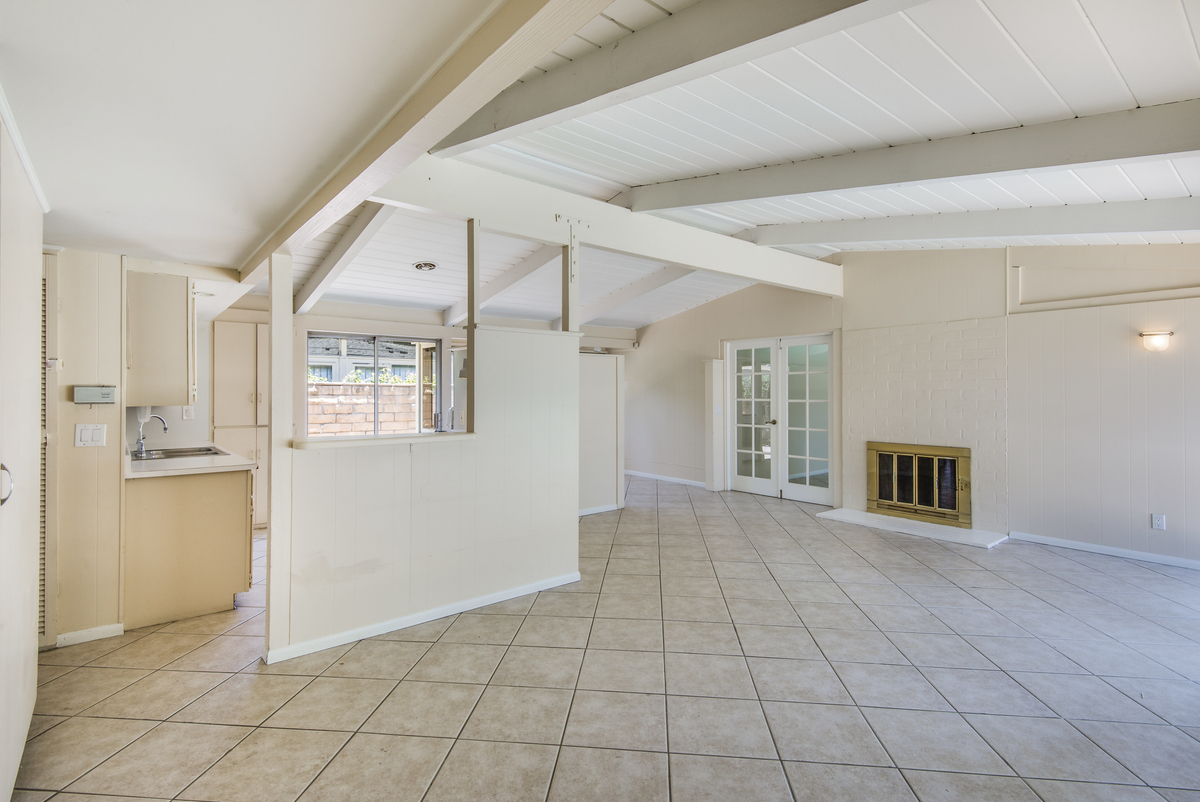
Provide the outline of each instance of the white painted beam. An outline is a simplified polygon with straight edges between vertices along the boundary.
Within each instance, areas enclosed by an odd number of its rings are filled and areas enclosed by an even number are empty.
[[[692,269],[676,265],[669,265],[596,300],[584,307],[580,314],[581,323],[585,323],[601,317],[610,311],[640,297],[670,284],[694,273]]]
[[[423,83],[388,121],[322,185],[298,203],[295,210],[246,261],[240,271],[243,283],[258,284],[265,276],[269,255],[284,251],[293,252],[362,203],[369,195],[422,155],[604,9],[611,0],[507,0],[430,78]]]
[[[294,313],[298,315],[307,314],[316,303],[385,224],[396,208],[368,201],[352,223],[294,298]]]
[[[545,74],[509,87],[438,144],[434,151],[451,156],[594,112],[858,25],[919,4],[922,0],[704,0]]]
[[[768,248],[651,215],[638,215],[624,208],[454,160],[425,156],[375,193],[372,201],[442,212],[462,218],[477,218],[485,230],[544,243],[568,244],[570,232],[568,219],[586,222],[589,226],[578,233],[582,244],[695,269],[828,296],[841,297],[843,288],[841,266]]]
[[[955,213],[762,226],[740,233],[737,237],[766,246],[774,246],[1035,236],[1054,236],[1200,230],[1200,197],[1116,202]]]
[[[956,177],[1030,170],[1143,157],[1168,155],[1200,150],[1200,100],[1189,101],[858,152],[805,161],[637,187],[615,198],[612,202],[640,212],[706,206],[827,191],[858,189]]]
[[[480,288],[480,308],[485,307],[503,293],[524,283],[540,270],[559,259],[561,255],[561,247],[548,245],[541,247],[517,264],[512,266]],[[444,311],[444,326],[455,326],[465,320],[468,312],[467,299],[463,298]]]

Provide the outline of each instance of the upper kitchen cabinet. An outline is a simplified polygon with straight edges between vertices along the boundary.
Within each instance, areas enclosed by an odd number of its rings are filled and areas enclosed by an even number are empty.
[[[264,324],[224,321],[215,321],[213,328],[213,425],[217,427],[244,426],[265,426],[268,422],[268,336],[269,326]]]
[[[191,406],[195,399],[195,315],[191,279],[181,276],[133,271],[126,272],[126,406]]]

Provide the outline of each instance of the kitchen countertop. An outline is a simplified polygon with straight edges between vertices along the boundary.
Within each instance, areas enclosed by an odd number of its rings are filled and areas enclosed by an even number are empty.
[[[216,447],[222,452],[218,455],[171,458],[148,460],[133,460],[128,448],[125,449],[125,479],[134,479],[246,470],[252,469],[256,462]],[[213,443],[202,443],[197,446],[213,447]]]

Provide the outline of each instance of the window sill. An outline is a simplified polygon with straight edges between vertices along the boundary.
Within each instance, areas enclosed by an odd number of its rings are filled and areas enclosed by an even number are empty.
[[[317,438],[299,438],[291,441],[292,448],[302,450],[395,445],[407,443],[424,443],[474,439],[476,434],[465,432],[433,432],[420,434],[336,436],[329,436]]]

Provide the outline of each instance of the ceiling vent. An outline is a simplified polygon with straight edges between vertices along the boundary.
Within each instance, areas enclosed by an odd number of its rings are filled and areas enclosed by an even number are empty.
[[[421,271],[431,271],[437,268],[437,264],[429,261],[422,261],[413,264],[414,268]]]

